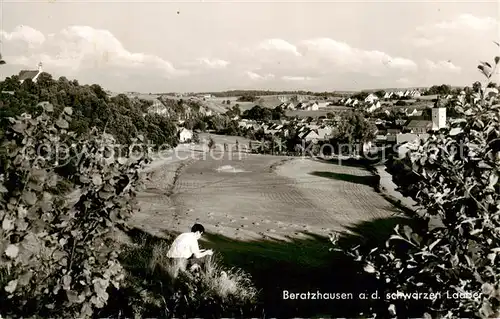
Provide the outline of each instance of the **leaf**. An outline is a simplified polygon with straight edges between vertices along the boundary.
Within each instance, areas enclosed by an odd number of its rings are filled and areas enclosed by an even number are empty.
[[[99,193],[99,197],[106,200],[110,198],[114,195],[113,193],[109,192],[100,191]]]
[[[32,271],[28,271],[24,273],[19,277],[18,285],[21,287],[28,285],[30,281],[33,276],[33,272]]]
[[[12,128],[15,132],[20,133],[24,133],[25,129],[26,131],[27,125],[25,123],[19,122],[15,124]]]
[[[11,280],[11,282],[10,280],[5,288],[4,288],[6,292],[11,293],[13,293],[15,290],[17,286],[17,280]]]
[[[72,115],[73,113],[73,109],[70,107],[65,107],[64,110],[65,113],[69,115]]]
[[[19,252],[19,248],[16,245],[10,244],[5,251],[5,253],[8,257],[13,259],[17,257]]]
[[[56,125],[61,128],[64,129],[70,128],[69,127],[69,123],[65,120],[61,118],[60,119],[56,121]]]
[[[487,62],[481,62],[482,64],[488,66],[490,68],[492,68],[491,64],[490,64]]]
[[[29,205],[33,206],[37,202],[37,198],[35,193],[28,191],[24,193],[22,197],[25,202]]]
[[[413,233],[412,229],[408,225],[404,225],[403,229],[404,229],[405,236],[410,240],[411,238],[412,233]]]
[[[496,56],[494,59],[496,65],[497,64],[500,62],[500,56]]]
[[[373,273],[375,272],[375,268],[370,264],[367,264],[366,266],[365,264],[364,271],[369,273]]]
[[[62,277],[63,285],[63,289],[65,290],[69,290],[70,288],[70,284],[71,286],[72,279],[70,275],[66,275]]]
[[[118,163],[122,165],[126,164],[127,163],[127,159],[123,157],[119,157],[118,159]]]
[[[0,184],[0,193],[7,193],[8,191],[6,187],[2,184]]]
[[[429,247],[429,251],[433,251],[432,250],[441,240],[442,239],[438,239],[434,241]]]
[[[53,105],[46,101],[42,102],[41,102],[36,106],[42,107],[46,112],[50,112],[49,113],[54,111],[53,106]]]
[[[94,185],[98,186],[102,185],[102,178],[100,174],[94,174],[92,177],[92,181]]]
[[[487,187],[494,188],[498,182],[499,178],[499,176],[494,172],[492,172],[489,177],[489,186]]]
[[[8,231],[14,229],[14,227],[13,220],[7,219],[9,218],[4,218],[3,222],[2,223],[2,229],[6,231]]]

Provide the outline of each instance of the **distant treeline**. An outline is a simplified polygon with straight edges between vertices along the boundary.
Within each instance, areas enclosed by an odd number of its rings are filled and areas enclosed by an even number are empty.
[[[301,91],[281,91],[259,90],[229,90],[231,91],[215,92],[210,92],[198,93],[201,94],[211,94],[216,97],[220,97],[243,96],[258,96],[279,95],[299,95],[322,96],[334,96],[337,92],[323,92]]]

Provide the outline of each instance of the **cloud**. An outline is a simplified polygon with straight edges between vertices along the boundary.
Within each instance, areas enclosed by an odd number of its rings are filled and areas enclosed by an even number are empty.
[[[427,47],[436,45],[445,41],[445,38],[441,36],[433,37],[427,37],[421,36],[423,37],[417,37],[410,40],[411,44],[417,47]]]
[[[12,32],[7,32],[3,30],[0,30],[0,37],[6,42],[19,41],[23,42],[27,44],[32,48],[39,46],[44,43],[46,39],[44,35],[39,31],[28,26],[20,25],[15,28]]]
[[[238,65],[245,65],[245,70],[263,70],[276,75],[277,79],[292,81],[289,74],[300,74],[310,78],[314,78],[351,73],[362,73],[380,76],[401,72],[414,72],[418,70],[418,65],[413,61],[404,57],[394,56],[384,52],[375,50],[366,50],[353,47],[346,43],[327,38],[313,38],[291,43],[281,39],[274,38],[259,42],[252,46],[236,50],[235,61],[238,61]]]
[[[464,42],[464,37],[475,36],[483,34],[489,37],[491,31],[491,34],[495,33],[495,36],[498,36],[498,30],[500,26],[499,21],[491,17],[480,17],[469,14],[462,14],[454,17],[454,18],[427,25],[418,26],[410,37],[410,43],[417,47],[427,47],[446,42],[449,43],[456,41]]]
[[[300,43],[298,47],[303,56],[313,61],[320,61],[330,63],[337,68],[341,68],[342,71],[360,72],[364,70],[369,73],[380,72],[386,70],[415,71],[419,68],[416,63],[409,59],[401,57],[393,57],[384,52],[373,50],[366,50],[352,47],[346,43],[337,41],[329,38],[317,38],[315,39],[305,40]]]
[[[156,71],[158,75],[168,77],[184,73],[176,68],[168,61],[155,55],[129,51],[123,45],[109,30],[97,29],[87,26],[70,26],[46,37],[41,32],[26,26],[20,26],[10,33],[2,31],[2,36],[5,42],[6,60],[9,56],[11,63],[28,66],[36,65],[39,61],[43,62],[45,69],[56,68],[62,68],[76,72],[88,69],[105,68],[118,68],[124,70],[132,70],[143,69],[147,71]],[[21,42],[29,43],[35,49],[28,52],[12,52],[8,50],[11,45],[15,49],[15,44]]]
[[[497,20],[491,17],[477,17],[473,15],[469,14],[461,14],[454,19],[446,21],[443,21],[434,25],[434,28],[438,29],[447,30],[456,30],[471,29],[479,31],[485,31],[494,29],[498,28],[499,24]]]
[[[261,75],[252,71],[248,71],[244,74],[246,74],[246,76],[252,80],[256,81],[259,80],[266,80],[273,79],[275,76],[272,74]]]
[[[431,71],[442,71],[456,73],[460,73],[461,71],[461,67],[457,66],[456,66],[450,61],[442,61],[434,62],[427,59],[424,63],[425,63],[426,68]]]
[[[285,81],[309,81],[313,79],[311,77],[303,76],[282,76],[281,79]]]
[[[257,50],[274,51],[289,53],[295,56],[300,56],[300,54],[297,50],[297,47],[282,39],[278,39],[274,38],[275,39],[268,39],[262,42],[257,46]]]
[[[194,64],[211,69],[222,69],[227,67],[230,63],[230,62],[220,59],[198,58]]]

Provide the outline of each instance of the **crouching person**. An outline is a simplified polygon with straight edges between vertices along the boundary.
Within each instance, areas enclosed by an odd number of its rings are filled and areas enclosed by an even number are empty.
[[[188,267],[192,270],[201,266],[204,260],[202,258],[206,256],[210,256],[214,253],[212,250],[200,250],[199,247],[198,242],[205,230],[202,225],[197,223],[192,226],[191,232],[182,233],[175,239],[167,253],[167,257],[170,259],[173,270],[173,276],[175,279],[178,275],[179,271],[185,271]]]

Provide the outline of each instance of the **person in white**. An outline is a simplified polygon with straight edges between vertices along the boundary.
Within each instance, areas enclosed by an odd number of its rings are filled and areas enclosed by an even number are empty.
[[[172,262],[174,273],[173,275],[175,278],[180,270],[185,271],[190,260],[194,265],[198,264],[199,260],[205,256],[209,256],[213,254],[213,250],[203,250],[199,249],[198,241],[201,237],[205,230],[202,225],[197,223],[192,226],[191,232],[182,233],[173,241],[167,254],[167,256]]]

